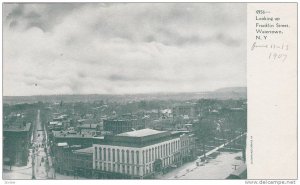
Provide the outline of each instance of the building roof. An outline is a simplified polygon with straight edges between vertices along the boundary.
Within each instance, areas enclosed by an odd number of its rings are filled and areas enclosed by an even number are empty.
[[[77,132],[71,131],[52,131],[54,137],[57,138],[94,138],[94,133],[87,133],[89,132],[81,133],[81,134]]]
[[[65,143],[57,143],[57,146],[61,147],[66,146],[68,146],[68,143],[64,142]]]
[[[32,123],[26,123],[26,125],[20,125],[22,124],[14,125],[15,124],[9,125],[7,123],[5,128],[4,126],[4,131],[7,132],[7,131],[10,132],[19,132],[23,131],[28,132],[30,130],[31,124]]]
[[[171,132],[167,131],[161,131],[150,129],[146,128],[148,129],[144,129],[128,132],[127,132],[115,135],[106,135],[102,141],[101,142],[102,145],[123,146],[130,147],[138,147],[138,148],[162,142],[176,138],[179,138],[179,134],[172,134]]]
[[[125,123],[133,121],[137,121],[137,119],[135,118],[128,119],[124,118],[110,118],[108,119],[104,119],[103,121],[107,123],[107,122],[112,123],[113,122],[114,123],[118,122],[119,123]]]
[[[57,121],[52,121],[48,123],[51,125],[55,125],[59,122]]]
[[[75,153],[82,153],[89,154],[93,154],[93,147],[87,147],[89,148],[77,149],[79,150],[74,150]]]
[[[96,129],[98,125],[96,124],[84,124],[77,127],[80,128],[84,129],[88,128],[89,130],[89,128],[94,129]]]
[[[154,135],[166,132],[167,131],[160,131],[147,128],[145,129],[137,130],[123,133],[116,135],[119,136],[135,137],[143,137],[147,136]]]

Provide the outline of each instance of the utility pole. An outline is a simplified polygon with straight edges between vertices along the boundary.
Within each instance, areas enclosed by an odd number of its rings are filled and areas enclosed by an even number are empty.
[[[35,150],[33,147],[32,152],[32,179],[36,179],[35,174],[35,169],[34,171],[35,164],[34,160],[35,162],[35,154],[34,150]]]
[[[234,170],[238,169],[237,168],[237,166],[240,166],[236,164],[232,165],[234,166]]]
[[[55,167],[56,163],[56,159],[57,158],[53,157],[52,166],[54,171],[53,178],[56,179],[56,172]]]

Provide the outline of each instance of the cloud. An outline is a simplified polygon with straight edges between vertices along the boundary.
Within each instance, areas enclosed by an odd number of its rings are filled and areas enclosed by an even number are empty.
[[[32,4],[4,4],[3,13],[4,17],[3,30],[3,45],[4,95],[62,94],[93,93],[132,93],[193,91],[212,90],[222,87],[246,85],[246,5],[236,3],[96,3],[66,3]]]

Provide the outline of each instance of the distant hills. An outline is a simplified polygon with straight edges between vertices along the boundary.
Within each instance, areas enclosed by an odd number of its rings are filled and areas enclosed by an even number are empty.
[[[247,87],[227,87],[225,88],[221,88],[214,91],[216,92],[227,92],[242,93],[247,93]]]
[[[25,96],[3,96],[3,103],[13,104],[20,103],[32,103],[40,101],[43,102],[61,102],[59,101],[68,102],[91,102],[105,100],[103,101],[116,102],[138,101],[143,100],[182,100],[182,101],[186,100],[203,99],[203,98],[208,99],[247,99],[247,87],[228,87],[226,88],[221,88],[214,91],[200,92],[176,93],[158,93],[136,94],[113,95],[105,94],[96,94],[74,95],[47,95]]]

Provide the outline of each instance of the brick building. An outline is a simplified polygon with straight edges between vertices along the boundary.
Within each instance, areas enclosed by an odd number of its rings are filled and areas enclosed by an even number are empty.
[[[15,125],[10,125],[6,124],[3,129],[3,158],[5,162],[10,164],[11,165],[22,166],[26,166],[28,161],[28,150],[30,146],[30,140],[32,132],[32,124],[30,123],[25,123],[21,124]]]
[[[128,132],[133,130],[137,130],[145,128],[145,124],[144,122],[140,122],[136,119],[106,119],[108,120],[103,120],[103,127],[104,131],[108,131],[112,133],[113,134],[119,134],[124,132]]]

